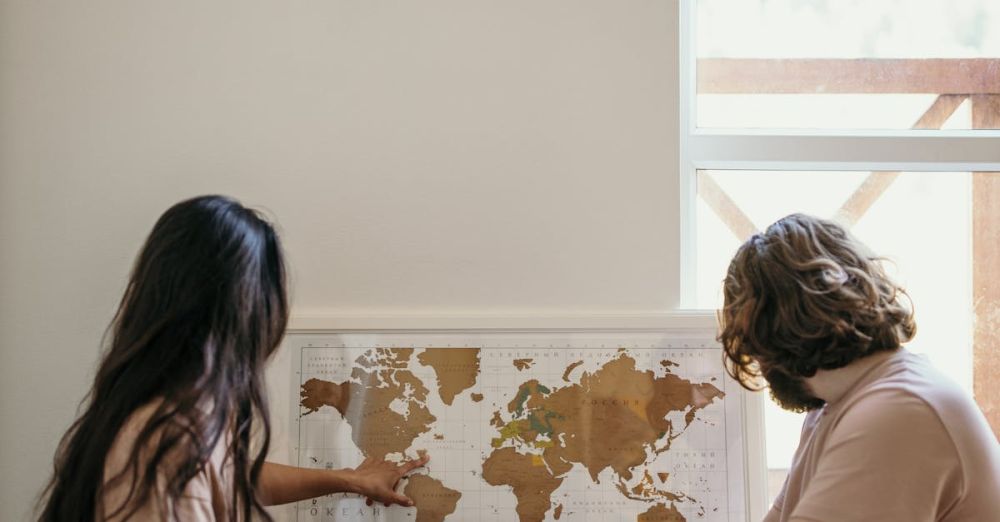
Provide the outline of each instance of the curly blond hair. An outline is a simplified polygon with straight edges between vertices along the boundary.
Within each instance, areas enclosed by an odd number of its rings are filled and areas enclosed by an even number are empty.
[[[882,259],[875,256],[843,227],[833,222],[802,214],[792,214],[772,224],[765,232],[752,236],[738,250],[731,262],[724,283],[724,306],[718,313],[721,330],[718,338],[724,349],[727,372],[745,388],[755,390],[762,388],[761,369],[775,370],[793,377],[811,377],[820,369],[836,369],[876,352],[894,350],[912,338],[916,330],[911,303],[905,290],[887,276],[882,266]]]

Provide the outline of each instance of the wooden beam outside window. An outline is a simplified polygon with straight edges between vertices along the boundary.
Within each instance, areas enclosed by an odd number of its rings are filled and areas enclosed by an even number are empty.
[[[1000,437],[1000,346],[1000,172],[976,172],[972,174],[973,196],[973,296],[975,325],[973,339],[974,393],[977,402],[984,412],[996,435]],[[1000,127],[1000,95],[978,95],[972,97],[973,128],[985,128],[994,129]]]
[[[697,94],[970,94],[1000,94],[1000,59],[991,58],[969,59],[761,59],[703,58],[696,61]]]

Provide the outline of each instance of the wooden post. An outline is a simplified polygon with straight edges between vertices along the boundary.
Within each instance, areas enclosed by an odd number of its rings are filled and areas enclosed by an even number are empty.
[[[698,170],[697,175],[697,190],[699,195],[738,239],[742,242],[757,232],[758,228],[724,190],[718,184],[708,172]]]
[[[1000,172],[976,172],[972,174],[973,254],[973,297],[975,322],[973,343],[974,385],[975,398],[991,425],[995,434],[1000,438],[1000,332]],[[971,95],[973,128],[982,129],[1000,129],[1000,95]]]

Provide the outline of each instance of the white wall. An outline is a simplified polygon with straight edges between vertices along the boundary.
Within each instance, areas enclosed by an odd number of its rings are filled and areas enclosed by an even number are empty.
[[[677,119],[677,3],[661,0],[355,1],[247,2],[93,0],[78,2],[0,0],[0,520],[23,520],[50,469],[52,455],[92,377],[102,332],[123,288],[130,262],[159,212],[182,198],[208,192],[227,193],[270,210],[281,225],[294,272],[296,313],[641,313],[669,311],[678,302]]]

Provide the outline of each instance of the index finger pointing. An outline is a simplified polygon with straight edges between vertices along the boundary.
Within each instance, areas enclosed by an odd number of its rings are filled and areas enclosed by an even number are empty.
[[[418,460],[413,460],[405,462],[401,467],[401,472],[404,474],[408,473],[426,464],[429,459],[425,454],[423,457]]]

